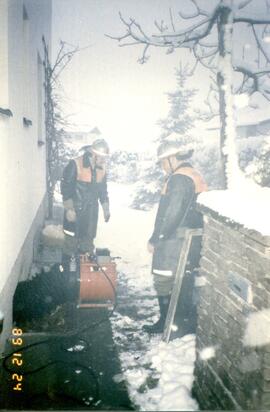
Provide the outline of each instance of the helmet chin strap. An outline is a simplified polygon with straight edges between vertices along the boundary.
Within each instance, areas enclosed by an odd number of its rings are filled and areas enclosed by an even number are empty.
[[[174,171],[172,166],[171,159],[172,158],[168,157],[168,161],[170,168],[170,173],[171,175]]]
[[[173,167],[171,160],[171,157],[169,157],[168,160],[170,168],[170,174],[172,174],[179,168],[180,164],[177,164],[176,167]]]
[[[171,159],[172,158],[168,157],[168,160],[170,168],[170,174],[172,174],[180,167],[183,162],[182,161],[178,162],[178,163],[174,169],[171,161]]]
[[[88,157],[92,168],[96,167],[95,166],[95,157],[92,152],[89,151],[88,153]]]

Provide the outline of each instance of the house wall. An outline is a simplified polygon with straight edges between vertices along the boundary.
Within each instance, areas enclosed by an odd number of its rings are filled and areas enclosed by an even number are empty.
[[[197,357],[195,367],[195,376],[194,393],[199,402],[201,409],[213,410],[235,410],[239,409],[250,410],[268,410],[270,406],[270,360],[269,328],[270,318],[269,312],[270,284],[269,280],[270,266],[270,238],[261,236],[258,232],[249,231],[216,214],[212,210],[202,207],[205,219],[202,254],[200,265],[200,273],[205,280],[204,285],[200,289],[200,300],[198,308],[197,345]],[[250,333],[252,315],[257,320],[253,326],[252,334]]]
[[[18,279],[24,279],[31,262],[34,232],[36,228],[41,226],[45,211],[46,194],[46,145],[40,145],[39,140],[45,141],[44,112],[44,94],[42,90],[42,69],[40,64],[43,57],[42,40],[42,34],[50,46],[51,38],[51,0],[0,0],[0,82],[1,86],[0,101],[0,107],[11,110],[13,117],[0,115],[0,139],[2,159],[0,163],[1,187],[0,217],[2,224],[0,235],[1,256],[0,261],[0,311],[4,313],[5,319],[10,318],[10,312],[12,296]],[[31,121],[32,125],[26,126],[23,122],[24,117]],[[24,264],[18,266],[18,259]]]

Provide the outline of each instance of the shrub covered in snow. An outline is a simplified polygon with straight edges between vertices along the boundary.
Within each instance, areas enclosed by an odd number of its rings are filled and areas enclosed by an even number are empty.
[[[201,173],[208,185],[209,189],[217,189],[221,187],[220,159],[219,154],[219,150],[218,145],[204,145],[203,141],[197,143],[195,147],[196,149],[193,156],[191,160],[192,165]]]
[[[162,172],[159,166],[153,162],[141,162],[141,168],[140,173],[138,177],[138,182],[135,189],[135,195],[132,201],[131,206],[133,208],[143,210],[149,210],[159,199],[162,184],[164,177]]]
[[[109,180],[116,182],[125,183],[132,183],[137,181],[138,175],[138,154],[134,152],[122,151],[116,151],[112,153],[110,159],[110,163],[108,169],[108,176]]]
[[[270,187],[270,170],[269,166],[270,158],[270,140],[269,136],[255,136],[257,137],[245,139],[249,141],[248,142],[245,147],[239,154],[240,162],[240,166],[245,172],[246,176],[253,178],[254,181],[260,185]],[[255,140],[256,144],[251,145],[250,142],[254,144],[253,140]]]

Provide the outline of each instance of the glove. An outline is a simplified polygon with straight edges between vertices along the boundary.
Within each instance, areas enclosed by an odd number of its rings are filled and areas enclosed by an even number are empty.
[[[76,220],[76,213],[74,209],[68,209],[66,212],[66,219],[70,222],[75,222]]]
[[[75,222],[76,220],[76,213],[74,207],[73,200],[71,199],[66,199],[68,200],[64,200],[63,203],[64,208],[66,211],[66,219],[70,222]]]
[[[109,203],[107,202],[102,204],[104,219],[105,222],[108,222],[110,218],[110,216]]]

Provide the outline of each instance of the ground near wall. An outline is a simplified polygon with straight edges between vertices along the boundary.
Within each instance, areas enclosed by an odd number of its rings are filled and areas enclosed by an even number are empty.
[[[112,332],[107,309],[77,309],[75,305],[68,303],[53,313],[52,317],[55,321],[50,320],[49,326],[46,315],[40,322],[39,328],[47,332],[37,332],[37,321],[20,326],[24,333],[20,336],[22,343],[19,348],[14,346],[11,341],[7,342],[5,353],[5,357],[15,350],[18,354],[4,360],[1,382],[2,382],[1,407],[8,409],[32,409],[48,410],[68,409],[77,410],[85,409],[102,410],[128,410],[132,409],[124,382],[115,382],[113,377],[121,372],[117,350],[112,338]],[[13,379],[15,373],[19,376],[25,372],[21,379],[22,391],[14,390],[18,379]],[[16,365],[15,358],[23,361],[23,365]],[[27,349],[19,350],[29,345]],[[61,318],[61,324],[57,325]],[[32,326],[32,332],[28,331]]]
[[[61,252],[58,248],[40,245],[33,267],[33,272],[30,281],[21,283],[14,308],[14,327],[19,335],[10,337],[6,344],[4,357],[1,363],[0,409],[19,410],[132,410],[133,406],[130,401],[124,381],[116,382],[113,378],[121,373],[121,367],[118,354],[117,347],[113,340],[110,318],[111,311],[106,308],[92,309],[78,309],[75,294],[70,292],[74,282],[67,283],[70,274],[60,273],[58,269],[61,259]]]
[[[91,374],[81,367],[76,368],[75,372],[65,372],[64,364],[59,363],[43,370],[44,382],[35,379],[35,374],[26,378],[32,378],[32,388],[37,384],[40,395],[31,400],[34,409],[57,410],[65,409],[72,410],[88,409],[93,410],[104,409],[122,410],[123,399],[130,399],[124,409],[130,409],[132,403],[134,410],[198,410],[196,402],[190,395],[193,378],[193,366],[195,355],[195,337],[190,330],[182,330],[183,312],[176,323],[180,325],[174,340],[166,344],[161,339],[161,335],[151,336],[143,331],[143,325],[155,322],[158,316],[157,301],[149,272],[150,259],[141,240],[146,239],[151,223],[149,213],[135,211],[127,207],[126,187],[118,186],[112,187],[115,193],[112,198],[123,200],[123,204],[112,204],[112,219],[110,225],[103,224],[102,219],[99,228],[100,237],[96,241],[96,247],[109,247],[112,256],[122,256],[121,260],[117,261],[118,276],[117,295],[117,306],[109,321],[97,328],[99,333],[95,334],[95,328],[88,326],[85,337],[90,336],[91,350],[87,352],[65,351],[57,343],[39,347],[38,354],[41,366],[50,354],[53,361],[56,353],[59,359],[65,361],[67,356],[77,360],[82,364],[85,360],[98,371],[102,387],[100,391],[104,397],[98,404],[92,398],[95,394],[95,380]],[[46,335],[29,337],[29,342],[33,339],[44,339],[50,334],[60,333],[66,337],[69,330],[73,329],[72,306],[68,302],[55,308],[42,324],[39,319],[34,319],[23,331],[42,331]],[[60,259],[57,249],[50,252],[44,248],[41,259],[43,265],[51,265]],[[79,317],[79,327],[90,320],[88,312],[82,311],[83,317]],[[70,341],[69,346],[78,349],[83,348],[84,344],[80,339],[80,342]],[[89,386],[78,385],[83,376],[83,381],[91,382],[92,393]],[[126,238],[126,229],[132,220],[133,229]],[[71,397],[78,394],[87,401],[83,403]],[[66,384],[69,390],[61,394],[57,388],[65,389]],[[31,359],[25,357],[28,366],[32,368]],[[92,311],[94,322],[98,321]],[[106,353],[103,350],[111,344]],[[185,332],[190,334],[180,338]],[[6,392],[10,395],[10,386]],[[103,361],[103,353],[107,358]],[[118,353],[120,358],[121,367],[119,363]]]

